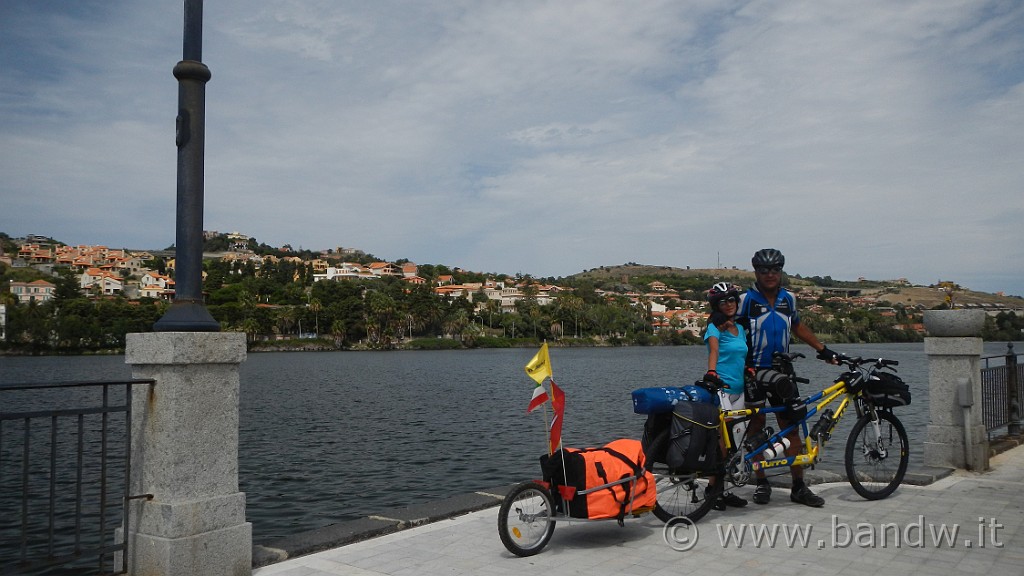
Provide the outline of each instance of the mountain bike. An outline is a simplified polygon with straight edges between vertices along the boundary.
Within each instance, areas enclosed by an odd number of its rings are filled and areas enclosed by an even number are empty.
[[[908,466],[909,448],[905,427],[892,411],[895,407],[911,403],[909,389],[895,373],[898,361],[881,358],[871,359],[839,355],[838,364],[847,368],[831,385],[804,398],[795,398],[784,406],[769,406],[739,410],[719,410],[718,431],[724,441],[725,452],[714,466],[704,471],[673,469],[663,462],[670,440],[668,429],[652,434],[646,429],[644,442],[647,465],[657,481],[657,503],[653,512],[661,521],[670,522],[683,518],[695,523],[708,512],[727,485],[739,487],[748,483],[755,472],[782,469],[795,465],[813,467],[819,460],[836,427],[849,408],[853,407],[858,417],[846,442],[844,461],[847,478],[855,491],[866,500],[886,499],[902,483]],[[755,415],[787,412],[788,420],[795,423],[777,432],[767,426],[755,435],[748,435],[745,428],[740,439],[735,438],[734,425],[751,420]],[[777,354],[773,360],[773,369],[791,378],[793,382],[808,383],[809,379],[797,377],[793,366],[794,359],[805,357],[801,353]],[[802,441],[802,451],[793,457],[783,453],[789,441],[782,440],[793,430],[798,430]],[[717,393],[714,384],[700,383]]]

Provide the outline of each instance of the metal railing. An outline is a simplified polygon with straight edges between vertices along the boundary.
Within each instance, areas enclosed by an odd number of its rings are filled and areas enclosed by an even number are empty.
[[[19,574],[34,574],[59,565],[78,574],[125,574],[114,563],[118,553],[127,559],[128,500],[151,497],[129,495],[131,460],[132,386],[156,384],[153,379],[118,381],[38,383],[0,385],[0,517],[5,519],[0,526],[0,565]]]
[[[1013,343],[1008,343],[1005,355],[982,357],[984,365],[981,371],[982,401],[983,418],[986,430],[991,438],[994,432],[1006,429],[1006,433],[1012,435],[1020,434],[1020,399],[1024,397],[1024,365],[1018,361],[1018,354],[1013,353]],[[997,359],[1003,359],[1002,365],[990,366]]]

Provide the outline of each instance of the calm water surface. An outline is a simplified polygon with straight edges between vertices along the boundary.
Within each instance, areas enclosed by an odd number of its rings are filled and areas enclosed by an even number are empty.
[[[258,542],[376,513],[384,509],[512,483],[538,476],[537,457],[546,450],[543,415],[524,413],[534,385],[522,370],[536,349],[509,350],[280,353],[251,354],[241,366],[240,486],[247,496],[247,514]],[[637,387],[685,385],[704,374],[706,359],[704,347],[684,347],[551,349],[554,378],[568,395],[563,440],[569,446],[597,445],[621,437],[640,438],[644,416],[632,413],[630,392]],[[927,361],[922,344],[887,344],[883,345],[835,345],[833,349],[850,354],[900,360],[899,373],[911,386],[914,404],[897,411],[911,436],[912,462],[920,462],[928,410]],[[131,377],[123,356],[106,357],[0,357],[0,382],[118,379]],[[798,373],[823,386],[836,378],[840,370],[808,357],[797,364]],[[845,437],[854,420],[847,416],[826,452],[824,467],[841,469]],[[985,343],[986,356],[1004,353],[1005,343]],[[798,345],[795,349],[811,356],[809,348]]]

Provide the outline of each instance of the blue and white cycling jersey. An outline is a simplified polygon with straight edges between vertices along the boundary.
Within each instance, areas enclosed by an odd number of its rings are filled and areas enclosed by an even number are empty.
[[[799,323],[795,299],[786,289],[780,288],[773,307],[769,303],[765,296],[754,286],[741,295],[737,318],[746,321],[750,338],[751,357],[755,368],[770,368],[774,352],[788,352],[791,340],[792,328]]]

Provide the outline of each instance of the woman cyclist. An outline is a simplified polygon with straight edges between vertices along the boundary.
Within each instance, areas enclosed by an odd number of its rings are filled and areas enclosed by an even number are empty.
[[[748,351],[746,331],[735,320],[740,294],[738,286],[721,282],[713,285],[707,294],[710,311],[709,322],[704,338],[708,352],[708,368],[704,380],[713,382],[720,387],[721,406],[723,410],[736,410],[744,408],[744,381],[745,363]],[[726,506],[741,507],[747,504],[746,500],[730,492],[726,492],[719,496],[713,507],[718,510],[724,510]],[[738,435],[733,437],[742,437],[742,430]],[[721,448],[724,454],[724,441]]]

